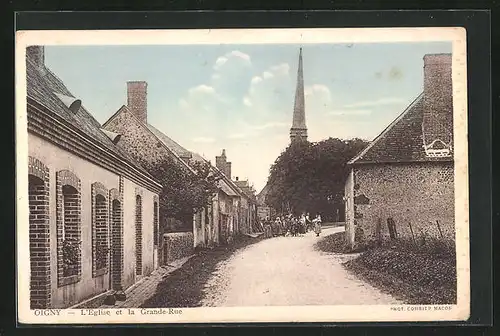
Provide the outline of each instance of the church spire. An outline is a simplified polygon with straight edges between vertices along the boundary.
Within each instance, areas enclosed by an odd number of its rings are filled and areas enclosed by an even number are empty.
[[[293,119],[292,126],[290,130],[290,138],[292,142],[299,140],[307,140],[307,129],[305,119],[305,99],[304,90],[303,71],[302,52],[302,48],[300,48],[299,55],[298,70],[296,88],[294,108],[293,115]]]

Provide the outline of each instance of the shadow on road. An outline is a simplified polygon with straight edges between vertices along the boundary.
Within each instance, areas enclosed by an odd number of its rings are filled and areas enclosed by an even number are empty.
[[[211,250],[203,250],[186,262],[182,267],[167,275],[157,287],[155,294],[144,303],[140,308],[153,308],[166,307],[170,308],[185,307],[199,307],[202,299],[204,286],[215,270],[218,263],[228,259],[234,252],[247,246],[255,243],[263,239],[263,234],[260,237],[254,238],[246,236],[240,236],[235,239],[231,245],[217,247]]]

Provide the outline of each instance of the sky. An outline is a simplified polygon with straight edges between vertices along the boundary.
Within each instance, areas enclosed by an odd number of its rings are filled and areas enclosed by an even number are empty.
[[[320,141],[330,137],[348,139],[355,137],[372,140],[423,91],[423,55],[431,53],[452,53],[452,42],[420,42],[408,43],[339,44],[254,44],[107,46],[47,46],[45,51],[46,65],[63,81],[74,96],[82,100],[82,104],[102,124],[122,106],[127,104],[126,81],[141,80],[148,82],[148,122],[184,147],[200,154],[215,164],[215,158],[224,148],[232,167],[233,178],[248,179],[258,192],[266,185],[270,166],[289,143],[289,131],[291,127],[297,74],[299,48],[303,47],[303,61],[306,121],[310,141]]]

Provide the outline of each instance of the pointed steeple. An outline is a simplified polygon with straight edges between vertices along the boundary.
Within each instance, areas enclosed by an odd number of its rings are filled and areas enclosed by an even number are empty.
[[[303,69],[302,52],[302,48],[300,48],[299,55],[298,70],[296,88],[294,108],[293,115],[293,119],[292,126],[290,130],[290,138],[292,142],[299,140],[307,141],[307,130],[305,118],[305,97],[304,90]]]

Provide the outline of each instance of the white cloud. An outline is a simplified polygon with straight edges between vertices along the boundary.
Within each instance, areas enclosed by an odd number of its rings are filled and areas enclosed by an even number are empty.
[[[264,72],[263,73],[263,78],[265,79],[269,79],[274,77],[274,76],[271,72],[267,71],[266,71]]]
[[[260,73],[255,75],[251,78],[249,87],[245,95],[252,104],[251,105],[245,104],[248,108],[252,107],[249,111],[254,115],[267,116],[283,114],[288,104],[293,104],[293,97],[289,96],[294,92],[291,90],[293,84],[290,80],[289,75],[289,65],[286,63],[279,64],[270,66]]]
[[[211,86],[210,86],[203,84],[189,89],[188,91],[190,95],[193,95],[198,93],[209,94],[214,94],[216,93],[215,89]]]
[[[257,84],[263,80],[262,77],[258,76],[254,76],[251,80],[251,84],[255,85],[256,84]]]
[[[319,93],[325,96],[326,98],[331,100],[331,94],[330,90],[326,85],[320,84],[315,84],[305,87],[304,92],[306,96],[311,95],[313,95]]]
[[[251,65],[251,59],[249,55],[237,50],[234,50],[222,56],[218,57],[214,65],[214,70],[219,70],[231,59],[236,59],[246,65]]]
[[[206,137],[196,137],[198,138],[194,138],[192,141],[196,143],[211,143],[215,142],[215,140],[214,138]]]
[[[245,96],[243,100],[243,103],[244,105],[249,107],[253,105],[251,99],[247,96]]]
[[[223,66],[228,60],[228,58],[224,56],[222,56],[218,58],[215,63],[214,68],[216,70]]]
[[[406,99],[392,97],[388,97],[386,98],[381,98],[376,100],[370,101],[363,101],[350,104],[347,104],[342,107],[346,108],[354,108],[372,106],[389,105],[406,103]]]
[[[277,74],[284,75],[288,75],[289,73],[290,67],[288,63],[283,63],[278,65],[272,66],[270,67],[271,71]]]

